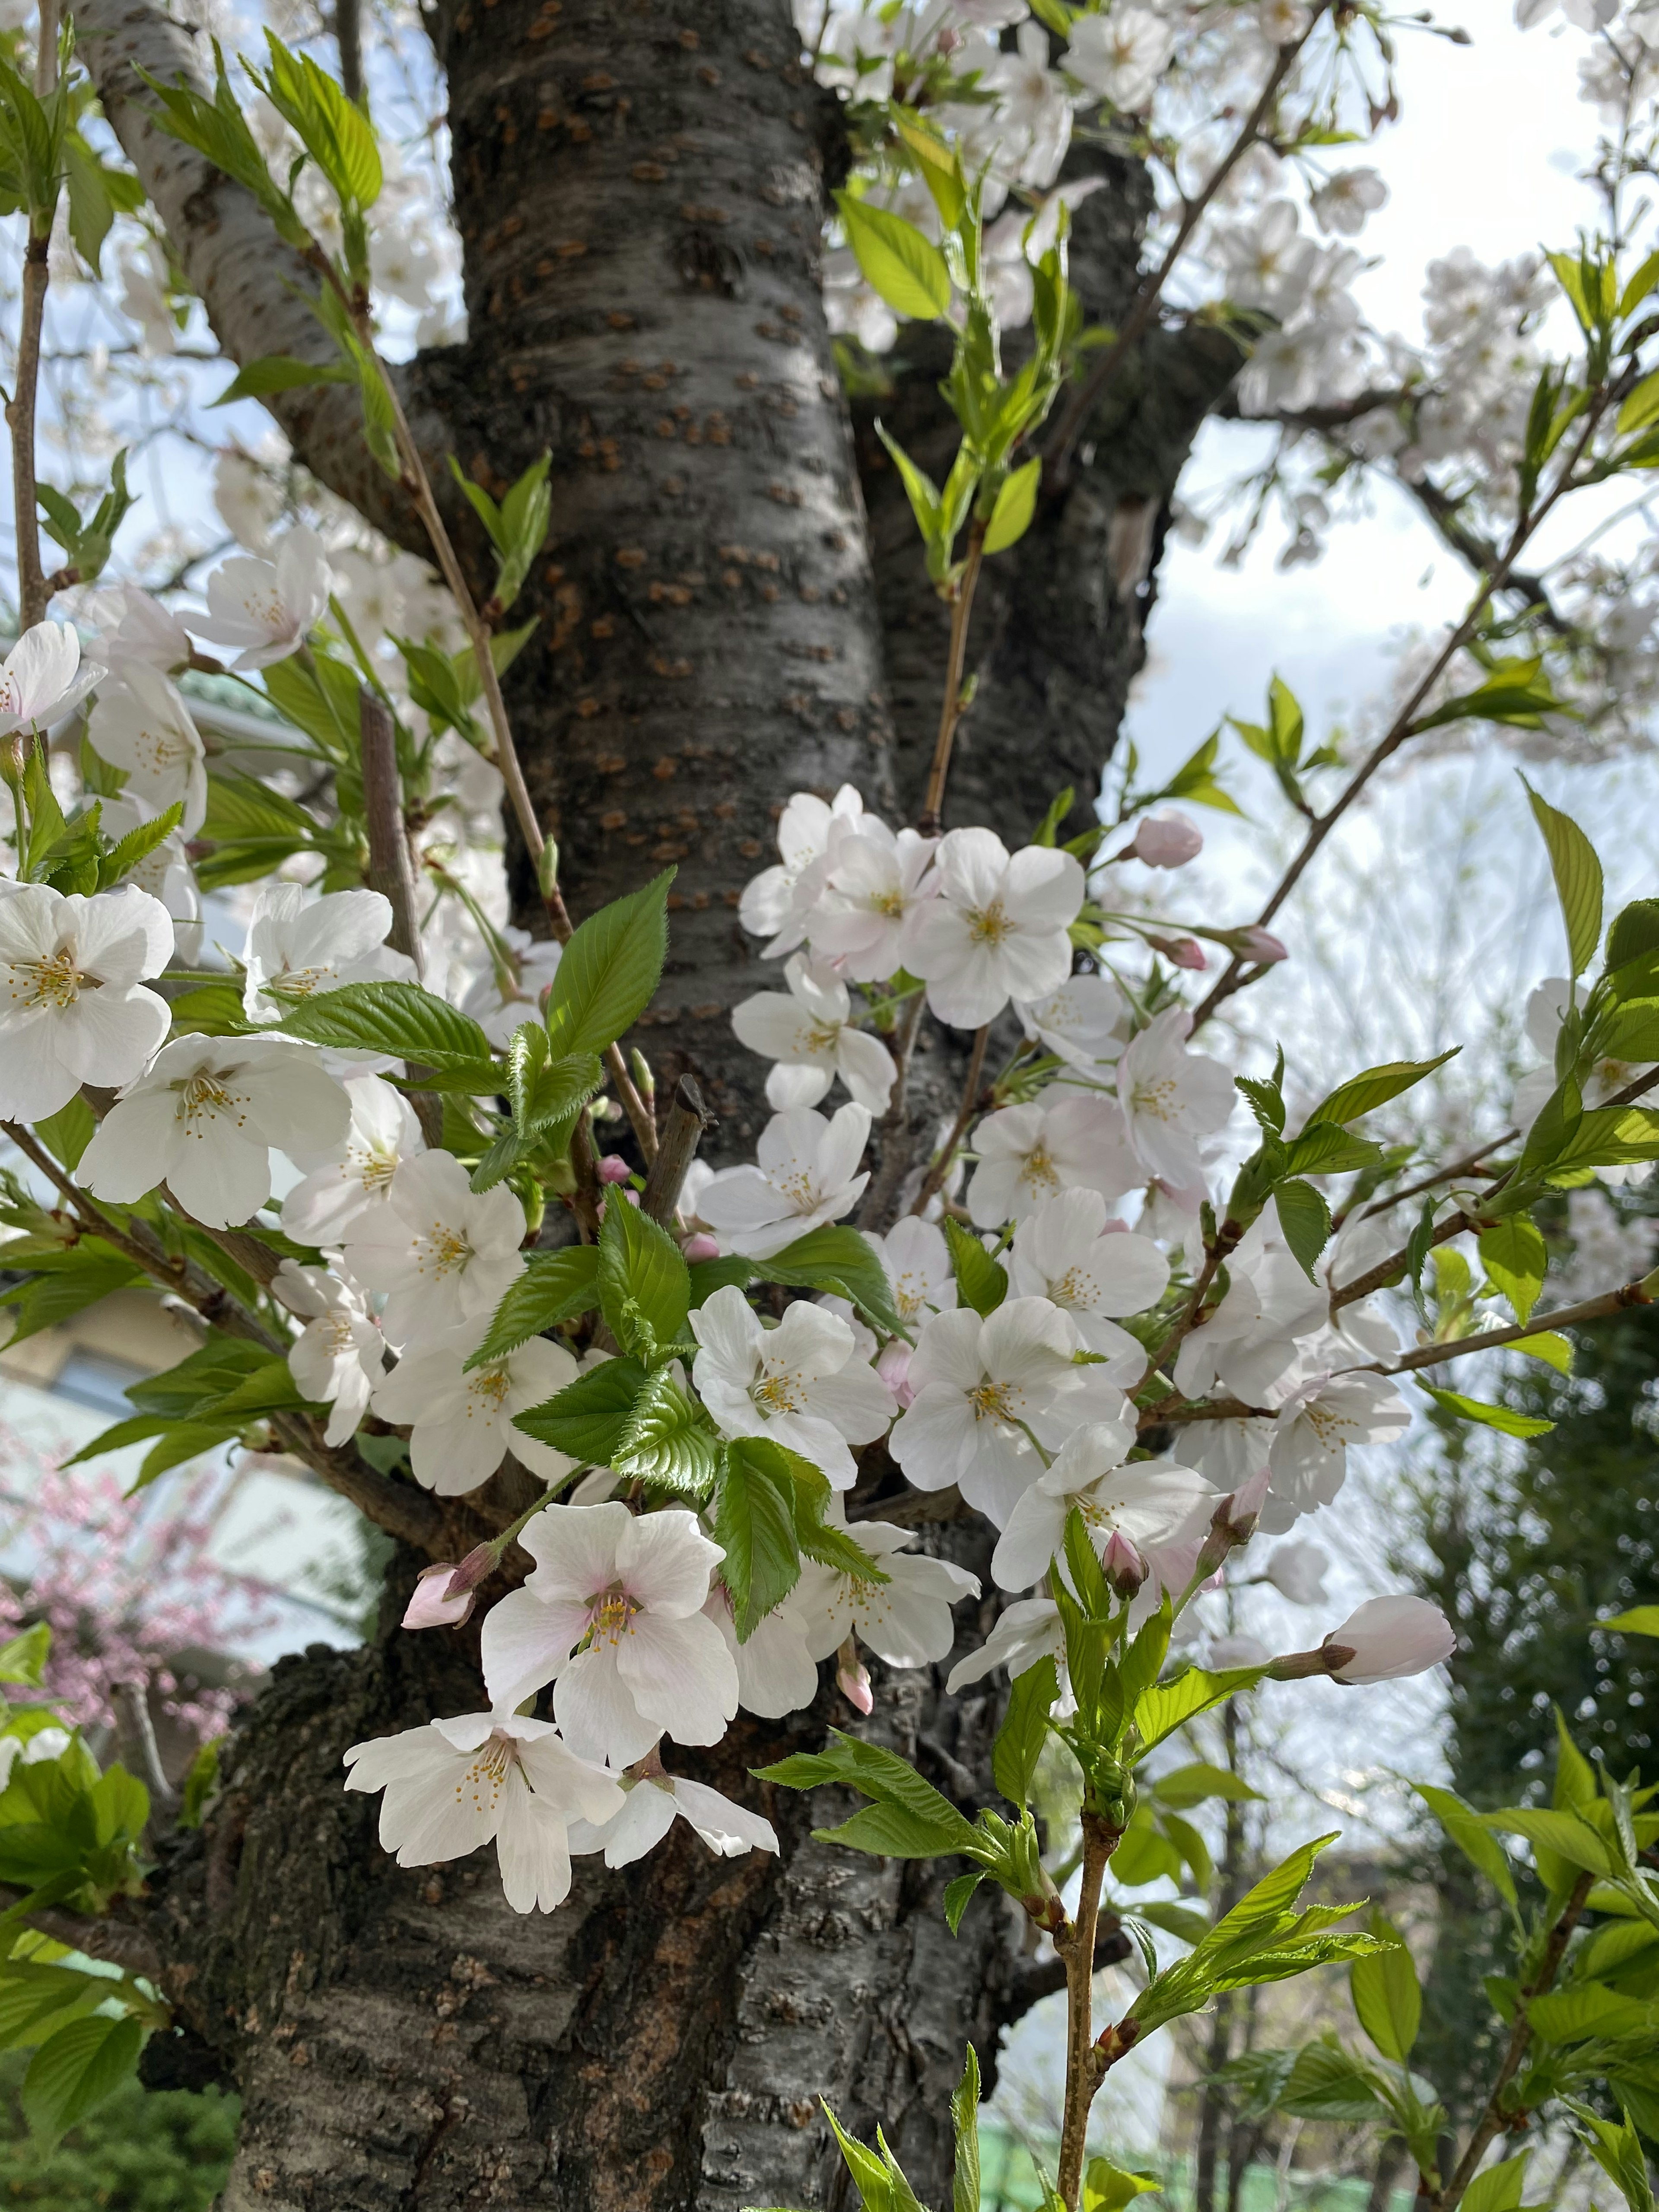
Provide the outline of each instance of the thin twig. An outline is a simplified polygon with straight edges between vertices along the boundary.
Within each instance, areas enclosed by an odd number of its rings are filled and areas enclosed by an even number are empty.
[[[1057,2191],[1070,2212],[1075,2212],[1079,2201],[1089,2112],[1101,2076],[1093,2048],[1092,1987],[1099,1904],[1105,1871],[1119,1834],[1097,1814],[1085,1810],[1082,1815],[1083,1855],[1076,1914],[1054,1937],[1054,1946],[1066,1963],[1067,2002],[1066,2073],[1061,2142],[1057,2170]]]
[[[958,1111],[951,1129],[924,1179],[922,1186],[910,1210],[913,1214],[921,1214],[933,1197],[942,1188],[959,1146],[977,1107],[989,1029],[988,1023],[975,1033]]]
[[[147,1786],[152,1802],[152,1812],[171,1813],[180,1801],[162,1765],[149,1700],[147,1680],[142,1679],[112,1684],[110,1693],[116,1717],[116,1735],[123,1762]]]
[[[941,830],[944,799],[956,732],[963,714],[963,696],[967,645],[973,600],[983,560],[988,525],[975,518],[970,525],[967,555],[953,594],[946,673],[939,729],[918,829],[926,836],[938,836]]]
[[[665,1226],[672,1219],[686,1173],[702,1140],[720,1125],[708,1111],[696,1083],[687,1074],[680,1077],[655,1156],[651,1164],[641,1200],[641,1212]]]
[[[1291,70],[1325,12],[1323,4],[1313,7],[1305,29],[1292,43],[1279,47],[1267,83],[1237,137],[1196,196],[1183,202],[1181,222],[1158,266],[1141,284],[1116,334],[1063,410],[1045,460],[1045,486],[1050,489],[1062,489],[1069,480],[1074,451],[1093,410],[1126,356],[1146,332],[1177,261],[1226,179],[1261,135]]]
[[[22,272],[21,317],[14,395],[4,410],[11,436],[20,629],[25,631],[44,619],[47,601],[40,556],[35,460],[35,428],[41,330],[49,276],[49,234],[30,234],[26,248]]]
[[[1456,1180],[1461,1175],[1491,1172],[1480,1168],[1480,1160],[1519,1137],[1520,1132],[1512,1128],[1417,1181],[1375,1200],[1364,1209],[1359,1218],[1370,1218],[1413,1197],[1420,1195],[1440,1183]],[[1333,1230],[1340,1229],[1348,1216],[1346,1211],[1333,1216]]]

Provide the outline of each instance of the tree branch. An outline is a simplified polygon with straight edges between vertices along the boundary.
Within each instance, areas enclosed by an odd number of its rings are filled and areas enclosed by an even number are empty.
[[[650,1164],[641,1208],[650,1218],[665,1225],[673,1217],[686,1173],[702,1139],[720,1125],[706,1109],[699,1087],[690,1076],[681,1076],[654,1157]]]
[[[27,1925],[85,1955],[118,1966],[127,1972],[158,1982],[164,1972],[164,1961],[157,1948],[143,1929],[118,1917],[96,1917],[77,1914],[58,1906],[45,1906],[27,1915]],[[28,1893],[20,1888],[0,1884],[0,1908],[9,1909],[21,1902]]]

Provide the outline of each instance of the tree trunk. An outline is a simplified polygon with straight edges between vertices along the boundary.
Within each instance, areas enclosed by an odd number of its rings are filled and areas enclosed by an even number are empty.
[[[786,1],[444,0],[434,28],[447,72],[471,336],[399,373],[418,435],[495,490],[551,448],[553,532],[513,618],[538,624],[506,684],[526,771],[578,916],[672,864],[671,964],[646,1042],[664,1079],[693,1068],[722,1119],[727,1156],[751,1149],[760,1123],[759,1066],[734,1045],[726,1017],[733,1000],[775,979],[736,922],[742,884],[773,857],[775,817],[790,791],[854,782],[892,820],[913,812],[943,675],[942,623],[890,480],[863,439],[864,480],[823,319],[817,267],[826,187],[844,153],[836,104],[803,76]],[[475,1641],[395,1631],[414,1568],[405,1556],[392,1572],[383,1636],[367,1650],[287,1660],[235,1740],[204,1828],[166,1847],[152,1911],[185,2034],[150,2046],[154,2078],[191,2054],[246,2099],[232,2212],[447,2212],[494,2203],[585,2212],[738,2212],[749,2204],[840,2208],[851,2199],[817,2099],[866,2137],[878,2118],[924,2202],[949,2197],[949,2094],[970,2039],[991,2081],[999,2029],[1024,2002],[1010,1907],[981,1892],[953,1940],[939,1909],[944,1868],[875,1861],[811,1840],[847,1808],[763,1790],[748,1772],[854,1718],[832,1690],[782,1726],[744,1719],[716,1751],[669,1760],[751,1804],[766,1796],[782,1854],[717,1860],[686,1830],[620,1874],[583,1859],[566,1907],[523,1919],[505,1907],[491,1853],[441,1869],[399,1870],[375,1841],[374,1803],[341,1787],[348,1745],[480,1703]],[[1123,710],[1170,495],[1195,428],[1233,366],[1213,337],[1157,338],[1107,404],[1073,483],[987,580],[972,650],[982,686],[962,738],[950,818],[990,820],[1016,842],[1067,780],[1082,822]],[[192,66],[187,45],[149,0],[88,0],[78,15],[106,105],[233,356],[314,346],[245,193],[150,131],[133,62],[174,75]],[[951,1788],[987,1771],[999,1700],[989,1688],[947,1702],[939,1671],[883,1675],[871,1732]],[[1120,167],[1079,214],[1074,263],[1091,319],[1113,319],[1132,285],[1146,197],[1138,171]],[[336,390],[274,404],[301,458],[404,543],[425,551],[410,516],[360,467]],[[893,412],[925,462],[948,440],[921,331]],[[982,1531],[933,1528],[926,1543],[985,1571]],[[483,538],[459,508],[459,541],[488,590]],[[961,1632],[976,1644],[995,1616],[994,1600]],[[520,911],[540,913],[520,869]]]

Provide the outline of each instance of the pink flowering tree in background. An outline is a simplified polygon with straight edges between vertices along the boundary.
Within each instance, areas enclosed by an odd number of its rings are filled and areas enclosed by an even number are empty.
[[[1648,1792],[1561,1742],[1552,1802],[1480,1815],[1426,1781],[1422,1802],[1512,1911],[1513,1976],[1492,1990],[1501,2057],[1466,2127],[1412,2065],[1421,2002],[1411,1954],[1384,1917],[1303,1896],[1328,1833],[1213,1907],[1194,1807],[1237,1796],[1182,1732],[1275,1683],[1352,1698],[1441,1665],[1456,1635],[1421,1597],[1376,1590],[1333,1623],[1316,1559],[1247,1548],[1342,1504],[1351,1449],[1400,1438],[1420,1407],[1513,1433],[1515,1417],[1449,1364],[1504,1348],[1559,1364],[1573,1327],[1659,1297],[1647,1264],[1552,1304],[1540,1214],[1659,1157],[1659,898],[1613,902],[1584,829],[1528,787],[1561,955],[1528,1017],[1538,1066],[1473,1148],[1385,1145],[1389,1112],[1458,1052],[1458,1036],[1328,1079],[1247,1030],[1346,823],[1390,762],[1477,728],[1620,737],[1645,682],[1641,564],[1540,575],[1540,532],[1659,462],[1649,159],[1651,86],[1640,10],[1597,47],[1592,94],[1613,105],[1598,228],[1519,272],[1449,264],[1426,349],[1369,331],[1349,292],[1380,180],[1333,157],[1390,115],[1396,25],[1346,6],[1093,7],[994,0],[814,15],[746,0],[692,23],[579,0],[436,10],[468,331],[402,317],[434,299],[408,210],[445,187],[372,118],[356,10],[333,18],[337,81],[301,40],[230,58],[188,15],[97,0],[0,60],[4,188],[24,240],[10,405],[20,634],[2,678],[9,828],[0,898],[0,1102],[14,1341],[132,1288],[167,1298],[197,1343],[78,1458],[142,1446],[135,1504],[52,1486],[33,1580],[0,1672],[30,1689],[3,1717],[1,1975],[37,2132],[57,2134],[173,2036],[244,2096],[233,2203],[428,2209],[496,2200],[608,2209],[978,2203],[978,2106],[1005,2030],[1044,1994],[1065,1995],[1064,2107],[1044,2212],[1112,2212],[1142,2185],[1089,2150],[1097,2093],[1132,2050],[1235,1993],[1344,1966],[1359,2029],[1291,2051],[1263,2094],[1287,2116],[1340,2111],[1403,2147],[1426,2212],[1511,2212],[1539,2142],[1572,2130],[1635,2212],[1651,2212],[1653,1856]],[[1223,403],[1283,433],[1269,475],[1306,558],[1344,480],[1405,484],[1470,573],[1468,598],[1357,746],[1317,735],[1283,680],[1154,789],[1114,741],[1191,438]],[[107,1765],[88,1732],[137,1675],[166,1696],[168,1644],[246,1593],[206,1573],[186,1510],[153,1540],[143,1487],[224,1445],[285,1454],[396,1546],[372,1642],[293,1658],[179,1797],[145,1732]],[[117,222],[141,362],[197,330],[291,439],[293,473],[231,453],[218,495],[242,549],[125,564],[126,451],[75,494],[45,481],[74,348],[47,314],[68,254],[96,275]],[[1200,807],[1228,811],[1234,748],[1271,775],[1290,845],[1270,895],[1189,891]],[[1259,1574],[1316,1617],[1294,1650],[1223,1641],[1216,1595]],[[1431,1315],[1423,1280],[1456,1249],[1471,1296]],[[1123,1959],[1127,1996],[1102,2007],[1096,1968]]]

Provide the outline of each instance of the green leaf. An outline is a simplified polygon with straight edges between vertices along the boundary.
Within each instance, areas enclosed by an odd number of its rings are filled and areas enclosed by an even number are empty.
[[[888,111],[895,127],[915,158],[919,171],[928,188],[946,232],[957,229],[967,204],[967,190],[958,155],[930,125],[925,118],[909,108],[896,103]]]
[[[1570,1813],[1546,1808],[1507,1808],[1484,1816],[1489,1827],[1518,1835],[1580,1869],[1604,1877],[1613,1871],[1607,1847],[1595,1829]]]
[[[182,803],[176,803],[154,819],[141,823],[118,840],[99,860],[98,889],[106,890],[118,883],[178,829],[182,818]]]
[[[1536,2033],[1552,2043],[1566,2044],[1595,2038],[1612,2038],[1640,2033],[1652,2026],[1653,2007],[1592,1983],[1553,1991],[1530,2000],[1527,2014]]]
[[[1528,1216],[1518,1212],[1504,1218],[1480,1235],[1478,1251],[1489,1279],[1510,1304],[1518,1322],[1528,1320],[1542,1286],[1549,1256],[1541,1231]]]
[[[981,549],[988,556],[1012,546],[1024,536],[1034,517],[1042,464],[1037,456],[1012,471],[1004,481],[993,509]]]
[[[793,1504],[786,1480],[781,1482],[766,1455],[745,1449],[750,1439],[734,1439],[728,1444],[716,1486],[714,1516],[714,1539],[726,1550],[720,1572],[731,1595],[738,1640],[745,1642],[759,1621],[787,1595],[799,1580],[800,1561]]]
[[[1253,1686],[1263,1678],[1264,1668],[1249,1668],[1214,1671],[1189,1667],[1170,1682],[1155,1685],[1141,1695],[1134,1709],[1134,1724],[1140,1740],[1137,1760],[1186,1723],[1209,1710],[1238,1691]]]
[[[137,2019],[95,2016],[70,2022],[41,2045],[30,2063],[21,2092],[21,2105],[32,2134],[42,2145],[52,2145],[135,2074],[145,2033]]]
[[[1551,1801],[1556,1810],[1580,1811],[1595,1804],[1599,1796],[1596,1771],[1571,1740],[1559,1705],[1553,1710],[1559,1754]]]
[[[1084,2175],[1082,2212],[1121,2212],[1142,2193],[1158,2192],[1164,2185],[1158,2177],[1121,2168],[1102,2155],[1090,2159]]]
[[[1454,1793],[1432,1785],[1416,1784],[1418,1791],[1448,1836],[1486,1877],[1512,1909],[1517,1905],[1517,1895],[1512,1870],[1506,1854],[1479,1816]]]
[[[1541,1360],[1565,1376],[1571,1376],[1573,1361],[1573,1347],[1570,1339],[1556,1332],[1544,1332],[1514,1340],[1506,1348],[1510,1351]]]
[[[870,1243],[857,1231],[845,1224],[829,1224],[808,1232],[769,1259],[754,1262],[756,1271],[763,1279],[796,1287],[810,1288],[847,1297],[879,1333],[888,1335],[908,1334],[891,1302],[891,1291],[885,1271]]]
[[[1371,1932],[1378,1937],[1383,1948],[1354,1961],[1349,1975],[1352,2001],[1361,2026],[1383,2057],[1401,2063],[1407,2063],[1417,2039],[1421,2018],[1421,1991],[1412,1956],[1392,1923],[1380,1911],[1372,1913]]]
[[[579,1461],[609,1466],[647,1379],[647,1370],[638,1362],[626,1358],[608,1360],[579,1377],[544,1404],[515,1415],[514,1424],[527,1435]]]
[[[1382,1148],[1372,1140],[1355,1136],[1336,1121],[1321,1121],[1309,1123],[1285,1148],[1285,1173],[1299,1176],[1339,1173],[1380,1164]]]
[[[550,1040],[554,1053],[603,1052],[633,1024],[655,994],[667,949],[666,899],[675,871],[669,868],[640,890],[610,903],[581,923],[565,946],[553,983],[546,1017]]]
[[[1659,951],[1659,899],[1635,900],[1620,911],[1608,929],[1604,967],[1609,978],[1633,962]]]
[[[49,1624],[41,1620],[0,1646],[0,1682],[27,1685],[36,1687],[42,1686],[44,1666],[51,1652],[52,1632]]]
[[[677,1244],[665,1231],[612,1188],[599,1237],[599,1286],[603,1316],[624,1351],[649,1359],[684,1334],[690,1291],[688,1267]]]
[[[22,1282],[0,1291],[0,1305],[10,1306],[17,1319],[7,1343],[11,1347],[39,1331],[67,1321],[114,1291],[144,1279],[140,1271],[121,1254],[99,1238],[88,1237],[66,1251],[63,1261],[48,1267],[38,1255],[34,1271]]]
[[[33,1123],[35,1135],[63,1167],[73,1175],[97,1127],[96,1120],[82,1097],[77,1093],[58,1113]]]
[[[1005,1267],[988,1253],[979,1238],[948,1215],[943,1225],[960,1303],[985,1316],[1000,1306],[1008,1293],[1008,1278]]]
[[[929,321],[944,314],[951,304],[951,283],[944,254],[915,227],[894,213],[872,206],[844,191],[835,195],[849,245],[864,275],[878,295],[899,314]]]
[[[1574,980],[1593,963],[1601,939],[1603,904],[1603,879],[1601,864],[1586,835],[1572,819],[1545,801],[1522,777],[1533,812],[1548,850],[1566,933],[1571,974]]]
[[[1273,1192],[1281,1231],[1291,1253],[1310,1280],[1316,1280],[1316,1266],[1334,1231],[1329,1206],[1323,1197],[1312,1185],[1297,1179],[1278,1184]]]
[[[1476,1422],[1515,1437],[1528,1438],[1552,1431],[1555,1424],[1541,1418],[1526,1415],[1507,1407],[1475,1400],[1464,1395],[1425,1384],[1419,1385],[1447,1412],[1457,1417]]]
[[[1405,1060],[1385,1063],[1364,1071],[1335,1088],[1307,1117],[1307,1122],[1327,1121],[1343,1123],[1357,1119],[1404,1092],[1455,1055],[1462,1047],[1454,1047],[1437,1057],[1420,1062]]]
[[[1048,1728],[1048,1717],[1059,1693],[1057,1665],[1053,1657],[1046,1657],[1013,1679],[1006,1716],[994,1741],[992,1770],[997,1787],[1010,1802],[1021,1808],[1027,1804]]]
[[[395,1055],[435,1069],[460,1063],[489,1063],[492,1055],[489,1040],[477,1023],[415,983],[389,981],[349,983],[287,1007],[278,1028],[287,1034],[338,1049],[361,1049]]]
[[[286,356],[270,356],[253,360],[240,369],[229,385],[210,404],[214,408],[250,398],[262,398],[281,392],[325,384],[352,384],[357,380],[353,368],[337,360],[319,364]]]
[[[1212,1799],[1237,1802],[1260,1802],[1261,1795],[1230,1770],[1201,1761],[1197,1761],[1176,1768],[1142,1784],[1143,1789],[1150,1790],[1162,1804],[1183,1810]]]
[[[265,72],[248,71],[296,132],[346,207],[369,210],[380,198],[383,179],[382,164],[374,133],[362,111],[347,99],[342,87],[307,55],[291,52],[270,30],[266,31],[270,61]]]
[[[701,1504],[714,1484],[720,1465],[722,1444],[699,1404],[680,1388],[669,1367],[655,1370],[639,1395],[622,1437],[613,1450],[611,1463],[625,1479],[642,1480],[693,1497]]]
[[[954,2144],[952,2212],[981,2212],[981,2172],[977,2120],[981,2084],[977,2056],[971,2044],[966,2047],[963,2074],[951,2099]]]
[[[929,476],[919,468],[878,418],[875,426],[877,434],[897,469],[924,543],[932,550],[937,547],[948,554],[944,528],[943,507],[940,492]]]
[[[493,1363],[536,1335],[544,1334],[560,1322],[594,1309],[599,1303],[599,1254],[596,1247],[576,1245],[550,1253],[530,1253],[525,1270],[515,1280],[497,1307],[482,1345],[466,1359],[466,1370]]]
[[[185,1829],[199,1828],[206,1805],[217,1789],[220,1768],[222,1739],[215,1737],[201,1746],[185,1776],[177,1825]]]
[[[1645,1605],[1632,1608],[1600,1621],[1595,1625],[1600,1628],[1623,1632],[1659,1637],[1659,1605]]]
[[[968,1905],[982,1881],[988,1878],[988,1869],[977,1868],[955,1878],[946,1886],[942,1897],[942,1909],[951,1933],[956,1935]]]
[[[1525,2172],[1530,2154],[1524,2152],[1488,2167],[1475,2176],[1464,2193],[1461,2212],[1519,2212],[1523,2201]]]
[[[831,1785],[854,1789],[875,1800],[877,1808],[904,1816],[911,1840],[906,1847],[877,1846],[848,1836],[847,1828],[830,1832],[832,1840],[852,1841],[856,1848],[884,1850],[890,1856],[925,1856],[975,1853],[980,1833],[963,1815],[895,1753],[831,1729],[830,1746],[821,1753],[797,1753],[769,1767],[754,1770],[757,1778],[799,1790]]]
[[[1589,2107],[1571,2099],[1563,2100],[1580,2124],[1581,2134],[1592,2156],[1624,2196],[1631,2212],[1655,2212],[1655,2197],[1642,2141],[1628,2117],[1617,2127]]]
[[[1275,2101],[1277,2109],[1290,2117],[1352,2124],[1378,2120],[1388,2111],[1371,2069],[1357,2057],[1332,2040],[1319,2039],[1304,2046],[1298,2053]]]

